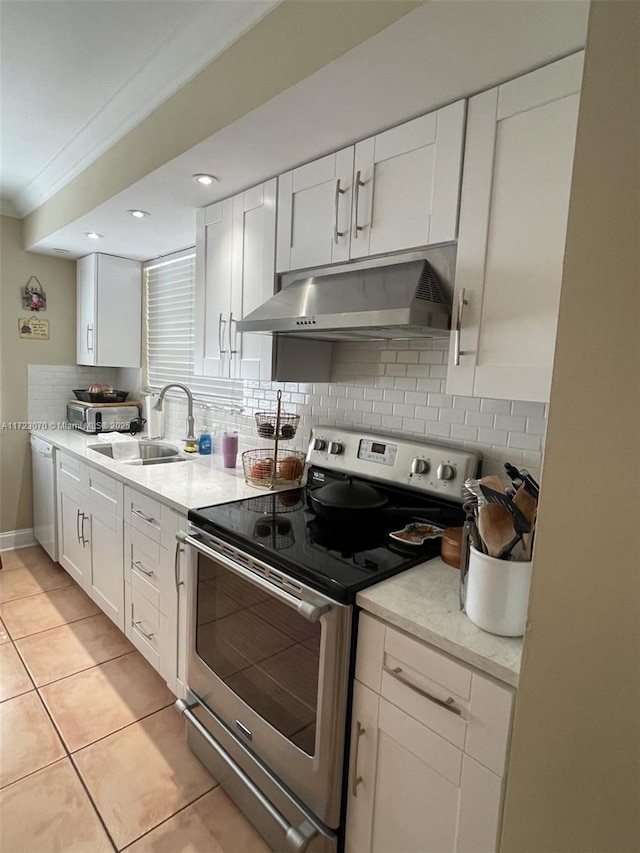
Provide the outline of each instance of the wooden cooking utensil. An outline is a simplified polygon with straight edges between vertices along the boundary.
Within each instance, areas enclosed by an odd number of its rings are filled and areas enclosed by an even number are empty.
[[[501,479],[498,475],[488,475],[480,478],[480,483],[498,492],[505,493],[505,488],[503,483]]]
[[[510,544],[516,535],[512,516],[507,508],[497,503],[488,503],[480,508],[478,514],[478,530],[485,544],[487,553],[491,556],[497,558],[505,547]]]

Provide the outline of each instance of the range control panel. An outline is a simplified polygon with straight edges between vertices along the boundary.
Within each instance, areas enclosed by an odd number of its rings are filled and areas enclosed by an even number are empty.
[[[318,426],[313,429],[307,454],[307,463],[349,475],[398,485],[418,491],[462,501],[464,480],[478,475],[481,454],[442,444],[430,443],[394,435],[373,434],[334,426]]]

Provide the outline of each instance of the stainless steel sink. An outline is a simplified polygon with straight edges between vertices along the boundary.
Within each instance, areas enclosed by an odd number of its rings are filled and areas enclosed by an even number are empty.
[[[139,460],[120,460],[123,461],[133,461],[143,465],[169,463],[187,461],[185,457],[180,455],[178,447],[171,445],[142,439],[138,440],[139,454]],[[102,444],[88,445],[88,448],[107,457],[113,458],[113,444],[103,443]]]

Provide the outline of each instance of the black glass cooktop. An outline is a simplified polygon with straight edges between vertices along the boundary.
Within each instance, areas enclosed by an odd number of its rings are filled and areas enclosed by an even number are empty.
[[[388,499],[388,507],[374,514],[363,512],[347,517],[328,520],[314,514],[307,497],[313,486],[281,492],[262,494],[238,501],[192,510],[188,514],[189,521],[203,531],[219,538],[339,601],[348,603],[354,600],[356,592],[440,554],[440,539],[431,539],[419,546],[401,543],[388,535],[414,521],[427,522],[443,528],[462,525],[464,514],[460,505],[452,502],[420,497],[376,484],[375,488]],[[313,483],[313,468],[307,482]],[[321,483],[328,480],[323,472]]]

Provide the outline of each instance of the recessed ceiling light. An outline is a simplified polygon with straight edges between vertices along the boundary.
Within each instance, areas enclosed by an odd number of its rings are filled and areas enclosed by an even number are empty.
[[[148,212],[142,210],[136,209],[131,209],[127,211],[132,217],[139,219],[150,216]]]
[[[56,248],[52,248],[52,251],[59,254],[69,254],[70,250],[62,248],[60,248],[54,247]]]
[[[201,184],[206,186],[211,185],[214,181],[218,181],[220,180],[217,176],[209,174],[203,173],[199,173],[192,175],[193,180]]]
[[[85,236],[90,237],[88,238],[96,240],[104,238],[103,237],[103,235],[96,232],[85,232]]]

